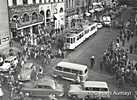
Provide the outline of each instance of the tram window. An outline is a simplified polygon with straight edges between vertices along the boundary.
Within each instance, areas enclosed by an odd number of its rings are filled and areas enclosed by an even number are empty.
[[[91,27],[91,28],[90,32],[91,31],[95,29],[95,26]]]
[[[88,30],[85,30],[85,34],[87,34],[89,32],[89,28]]]

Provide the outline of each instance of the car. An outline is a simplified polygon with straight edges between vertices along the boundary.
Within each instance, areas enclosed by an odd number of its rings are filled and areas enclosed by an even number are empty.
[[[97,23],[97,28],[100,29],[103,27],[102,23]]]
[[[55,95],[57,97],[61,97],[65,94],[64,93],[63,85],[56,82],[53,78],[48,76],[44,76],[44,77],[34,82],[28,83],[30,84],[26,83],[24,84],[21,90],[25,96],[26,94],[32,97],[45,97],[43,98],[48,97],[52,95]]]
[[[111,17],[109,16],[103,16],[102,19],[103,26],[111,26]]]
[[[32,63],[25,63],[22,67],[20,73],[19,72],[18,79],[21,81],[27,81],[31,80],[31,75],[33,71],[35,68],[34,64]]]
[[[102,100],[106,99],[104,100],[108,99],[106,100],[110,99],[110,94],[108,86],[106,82],[96,81],[86,81],[82,84],[71,84],[68,92],[68,96],[73,99],[83,99],[81,100],[86,99],[99,99],[101,100],[104,99]]]
[[[11,67],[12,68],[15,69],[17,67],[18,61],[17,57],[15,56],[11,56],[7,57],[4,61],[4,62],[2,66],[0,66],[0,71],[5,72],[9,71]]]

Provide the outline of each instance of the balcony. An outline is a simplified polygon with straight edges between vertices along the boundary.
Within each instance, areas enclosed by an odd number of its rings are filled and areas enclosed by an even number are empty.
[[[31,19],[30,21],[26,22],[22,22],[20,18],[20,20],[15,22],[15,21],[10,22],[10,28],[14,28],[18,30],[21,29],[32,26],[40,24],[44,22],[44,17],[39,15],[38,18],[38,19],[33,20]]]

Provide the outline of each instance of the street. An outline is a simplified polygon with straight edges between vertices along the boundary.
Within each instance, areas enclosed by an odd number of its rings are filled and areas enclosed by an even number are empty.
[[[114,74],[110,74],[107,70],[106,72],[106,66],[104,66],[101,70],[100,65],[100,63],[104,54],[104,53],[112,41],[116,39],[116,38],[120,32],[120,30],[116,28],[108,27],[104,27],[100,29],[98,29],[98,31],[81,44],[76,48],[73,50],[67,50],[67,54],[68,54],[64,59],[56,57],[53,60],[52,58],[50,64],[44,65],[44,69],[44,74],[51,76],[53,72],[52,66],[53,67],[55,67],[58,62],[63,61],[81,64],[83,65],[87,65],[88,67],[88,79],[86,80],[93,81],[102,81],[107,82],[107,83],[109,87],[111,98],[111,100],[133,100],[133,90],[135,90],[134,85],[133,87],[130,85],[126,84],[121,87],[119,85]],[[58,99],[61,100],[71,100],[71,99],[67,97],[67,94],[69,87],[70,84],[73,84],[73,82],[59,78],[54,78],[57,82],[64,85],[64,91],[65,95],[61,98]],[[133,14],[135,12],[131,12],[131,9],[126,10],[128,11],[123,12],[123,15],[121,16],[123,19],[124,25],[131,16],[131,14],[128,15],[127,13],[130,12]],[[41,59],[30,59],[26,61],[29,62],[31,62],[39,66],[43,65],[42,63],[41,65]],[[0,100],[12,100],[10,96],[9,97],[10,93],[4,89],[4,93],[5,93],[4,97],[1,99],[0,97]],[[47,100],[44,98],[27,97],[22,100]],[[95,56],[95,64],[92,69],[91,67],[90,58],[91,56]],[[125,17],[126,15],[130,17],[127,18]],[[136,59],[136,56],[135,57]]]

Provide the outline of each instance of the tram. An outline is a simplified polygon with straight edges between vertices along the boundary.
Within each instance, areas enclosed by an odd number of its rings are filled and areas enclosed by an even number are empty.
[[[92,24],[84,26],[82,30],[81,28],[79,29],[72,29],[71,31],[67,32],[64,38],[65,38],[65,44],[64,42],[65,49],[68,49],[73,50],[79,45],[92,35],[97,32],[97,23],[92,23]]]

